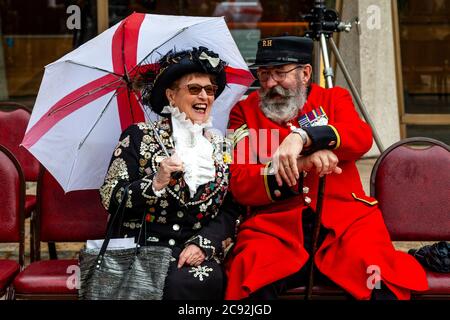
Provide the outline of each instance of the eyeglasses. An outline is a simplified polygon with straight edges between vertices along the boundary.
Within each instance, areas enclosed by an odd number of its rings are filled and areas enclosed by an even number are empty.
[[[260,82],[264,82],[268,81],[270,76],[271,76],[274,81],[280,82],[286,79],[286,74],[296,69],[304,67],[303,65],[299,65],[287,71],[283,71],[275,69],[274,70],[262,69],[261,71],[261,69],[257,71],[257,75]]]
[[[207,95],[210,96],[214,96],[218,88],[218,86],[213,84],[211,85],[202,86],[199,84],[194,84],[196,83],[192,84],[188,84],[183,86],[180,86],[180,88],[187,87],[188,90],[191,95],[199,95],[203,89],[204,89]]]

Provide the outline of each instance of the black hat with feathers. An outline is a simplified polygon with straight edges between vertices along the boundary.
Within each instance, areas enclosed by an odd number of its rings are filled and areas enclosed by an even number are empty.
[[[224,90],[226,83],[225,62],[219,58],[218,54],[202,46],[189,50],[185,50],[178,52],[171,50],[158,61],[157,67],[149,69],[141,74],[139,81],[144,85],[142,92],[142,102],[147,105],[157,114],[162,115],[162,109],[169,104],[165,91],[168,88],[177,80],[186,75],[192,73],[201,73],[210,74],[215,76],[215,83],[218,87],[215,96],[216,99]]]

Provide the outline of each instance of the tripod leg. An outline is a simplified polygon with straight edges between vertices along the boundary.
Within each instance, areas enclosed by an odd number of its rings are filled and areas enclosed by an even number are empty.
[[[321,59],[321,47],[319,42],[315,41],[314,44],[314,49],[315,55],[314,55],[313,74],[313,79],[314,83],[319,84],[320,84],[321,77],[320,73]]]
[[[321,33],[320,40],[321,48],[324,64],[324,75],[326,80],[327,86],[327,88],[333,88],[333,80],[334,74],[332,69],[330,65],[328,50],[325,35]]]
[[[360,112],[363,116],[366,121],[372,129],[374,139],[380,152],[382,152],[385,150],[378,135],[374,125],[361,98],[353,82],[342,58],[335,44],[334,40],[330,37],[329,42],[332,50],[347,82],[355,99]]]

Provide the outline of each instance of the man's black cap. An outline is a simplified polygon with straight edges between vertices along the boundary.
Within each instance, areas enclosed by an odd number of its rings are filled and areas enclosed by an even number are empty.
[[[312,60],[313,42],[310,38],[293,36],[281,36],[277,37],[271,37],[262,39],[258,42],[258,46],[255,63],[249,66],[251,68],[255,68],[265,66],[274,66],[292,63],[305,64],[311,64]]]

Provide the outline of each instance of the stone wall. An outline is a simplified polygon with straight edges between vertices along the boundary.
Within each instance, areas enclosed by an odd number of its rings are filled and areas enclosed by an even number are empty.
[[[361,23],[361,36],[357,32],[355,26],[350,33],[340,33],[339,50],[355,84],[360,93],[377,132],[385,149],[400,139],[399,114],[397,94],[393,26],[391,1],[383,0],[343,0],[343,8],[341,14],[342,21],[346,21],[357,16]],[[336,74],[336,85],[349,88],[341,71],[337,67]],[[379,156],[379,151],[374,141],[373,147],[366,156]]]

